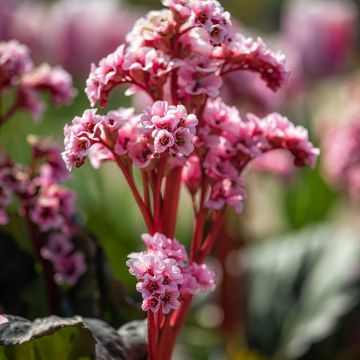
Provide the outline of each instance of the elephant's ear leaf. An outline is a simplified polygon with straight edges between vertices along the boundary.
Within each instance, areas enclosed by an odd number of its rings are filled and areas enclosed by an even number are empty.
[[[142,360],[147,358],[146,331],[146,323],[140,321],[126,324],[118,332],[102,320],[77,317],[69,318],[63,318],[52,316],[36,320],[32,322],[16,316],[4,315],[8,321],[0,325],[0,360],[24,359],[29,360],[70,360],[77,359],[86,360],[90,359],[103,360]]]

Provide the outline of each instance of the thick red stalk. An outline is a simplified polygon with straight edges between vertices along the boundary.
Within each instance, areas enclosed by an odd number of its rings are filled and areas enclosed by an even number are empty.
[[[141,212],[143,216],[146,226],[148,230],[152,235],[153,232],[153,221],[152,216],[149,209],[144,202],[140,195],[135,183],[131,172],[127,168],[119,157],[113,151],[113,155],[118,166],[123,173],[128,184],[132,192]]]
[[[181,174],[182,168],[178,167],[173,169],[167,177],[164,198],[165,196],[164,205],[162,220],[162,230],[164,234],[170,238],[174,238],[175,234],[176,226],[177,214],[179,203],[180,194],[181,186]]]

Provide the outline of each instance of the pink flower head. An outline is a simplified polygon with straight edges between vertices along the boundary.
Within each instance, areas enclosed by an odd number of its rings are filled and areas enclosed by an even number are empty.
[[[358,201],[360,197],[360,122],[358,117],[356,117],[347,123],[338,125],[331,128],[326,132],[322,140],[323,144],[323,169],[326,175],[325,179],[334,187],[345,192],[351,199]]]
[[[134,48],[137,49],[146,46],[167,51],[171,45],[170,42],[175,29],[175,23],[172,12],[166,9],[158,11],[151,11],[136,22],[133,28],[126,38],[127,42]]]
[[[118,130],[114,148],[116,154],[121,155],[126,154],[135,145],[137,141],[141,142],[141,135],[140,137],[137,130],[139,122],[139,116],[133,116],[126,121]]]
[[[189,266],[191,270],[192,274],[192,276],[196,279],[198,287],[201,291],[211,290],[212,292],[215,288],[215,275],[214,271],[209,268],[206,264],[201,264],[201,265],[194,263]]]
[[[284,149],[289,151],[294,157],[294,164],[297,166],[302,166],[306,165],[310,166],[314,166],[320,151],[311,144],[308,139],[308,132],[303,126],[296,126],[286,118],[277,113],[274,113],[267,116],[260,121],[260,125],[263,131],[264,136],[274,149]]]
[[[153,146],[149,143],[145,137],[143,137],[134,145],[131,147],[128,153],[129,157],[133,162],[136,167],[141,168],[145,168],[150,165],[151,161],[153,158],[154,150]]]
[[[154,139],[154,148],[155,152],[160,154],[164,152],[175,144],[175,140],[173,134],[166,130],[161,130],[156,133],[156,137]]]
[[[247,38],[241,34],[237,34],[232,41],[221,48],[215,48],[213,55],[215,58],[224,59],[226,60],[226,65],[222,71],[226,73],[237,70],[246,70],[259,73],[262,79],[266,82],[268,87],[274,91],[281,87],[284,84],[288,77],[289,73],[285,68],[285,56],[280,52],[275,53],[268,49],[266,45],[260,37],[255,41],[251,38]]]
[[[192,194],[196,193],[200,185],[201,179],[202,178],[200,160],[198,156],[196,155],[191,155],[187,160],[184,167],[183,168],[181,176],[182,182],[186,185],[188,189]]]
[[[155,295],[157,296],[165,292],[165,288],[163,284],[164,278],[162,275],[156,275],[152,276],[148,274],[145,274],[144,277],[143,281],[138,283],[136,287],[137,291],[138,291],[142,294],[144,298],[151,297]]]
[[[144,311],[148,311],[150,310],[155,313],[160,309],[161,304],[160,300],[156,297],[155,296],[151,296],[144,299],[142,305],[142,310]]]
[[[30,71],[33,65],[29,55],[29,49],[15,40],[4,42],[0,42],[0,91],[4,88],[8,86],[13,84],[20,76],[29,71]]]
[[[154,253],[134,253],[129,255],[129,259],[126,263],[129,268],[130,274],[134,275],[139,280],[143,280],[146,273],[152,276],[162,273],[162,260],[159,256]]]
[[[231,39],[232,33],[232,26],[230,16],[230,14],[223,9],[219,2],[212,0],[196,0],[191,2],[191,8],[194,14],[195,20],[195,24],[201,27],[206,30],[209,34],[209,38],[210,42],[213,46],[218,46]]]
[[[312,1],[310,0],[296,0],[288,3],[285,7],[283,19],[283,34],[286,40],[295,46],[300,55],[304,68],[308,75],[324,75],[331,74],[344,68],[355,47],[357,30],[357,25],[359,14],[356,4],[352,1],[347,1],[337,0],[329,2],[325,0]],[[303,28],[303,32],[298,30]]]
[[[177,309],[180,305],[179,299],[180,293],[178,290],[172,290],[170,289],[166,291],[161,295],[160,294],[160,299],[162,306],[162,310],[164,314],[169,314],[171,310],[173,310]]]
[[[190,1],[188,0],[162,0],[163,5],[167,7],[179,18],[180,18],[180,21],[184,21],[190,17],[191,13],[190,5]]]
[[[55,272],[54,279],[57,284],[61,285],[65,284],[73,286],[77,283],[81,276],[85,273],[87,268],[84,253],[78,251],[66,257],[61,257],[57,258],[54,262]]]
[[[236,132],[238,127],[241,122],[240,114],[237,108],[228,106],[224,102],[221,98],[217,98],[213,100],[208,100],[204,115],[204,119],[207,124],[216,131],[220,130],[227,133],[232,133]]]
[[[51,229],[57,229],[61,227],[64,222],[64,219],[59,210],[59,200],[53,197],[40,196],[37,201],[34,207],[30,211],[30,218],[34,223],[38,225],[43,232],[47,231]]]
[[[53,103],[57,105],[70,102],[74,97],[76,93],[75,89],[73,88],[72,79],[69,73],[66,72],[62,67],[58,66],[52,68],[47,64],[43,64],[28,73],[22,78],[20,86],[28,90],[38,91],[42,90],[46,90],[50,93]]]
[[[121,127],[127,122],[131,121],[131,120],[134,116],[134,109],[132,108],[120,108],[116,110],[108,112],[106,116],[103,117],[103,126],[110,132],[118,130]]]
[[[215,97],[219,95],[219,90],[222,85],[222,78],[215,72],[219,69],[217,63],[207,57],[195,56],[183,66],[179,69],[179,81],[178,83],[180,88],[179,93],[180,96],[203,95],[207,95],[210,97]]]
[[[55,261],[59,258],[63,257],[70,253],[73,249],[73,244],[70,240],[69,234],[63,233],[55,233],[51,234],[47,240],[46,244],[41,250],[41,254],[43,258]]]
[[[178,262],[187,261],[187,256],[186,252],[185,247],[181,244],[175,239],[171,239],[160,233],[155,233],[154,235],[144,234],[143,233],[142,238],[148,250],[152,250],[164,258],[168,258],[176,260]]]
[[[245,196],[245,192],[243,187],[238,184],[234,183],[230,179],[225,179],[221,182],[217,183],[212,187],[210,197],[206,203],[206,207],[218,210],[222,208],[226,205],[232,206],[237,213],[241,213],[243,209],[243,200]]]
[[[185,107],[181,105],[176,106],[170,105],[165,101],[157,101],[151,106],[145,108],[144,113],[141,117],[139,130],[144,133],[151,133],[151,136],[154,140],[154,148],[155,152],[160,154],[168,150],[175,154],[181,154],[187,156],[194,150],[192,142],[196,131],[196,126],[198,123],[196,116],[192,114],[188,115]]]
[[[107,104],[107,98],[110,91],[119,84],[124,82],[124,72],[122,68],[125,51],[125,46],[121,45],[113,52],[99,62],[98,66],[92,63],[90,74],[86,82],[86,87],[85,91],[92,106],[94,106],[98,101],[101,108]]]
[[[0,325],[4,324],[9,322],[7,318],[4,316],[0,314]]]
[[[103,145],[99,143],[97,143],[90,147],[88,154],[88,157],[90,161],[91,165],[94,169],[99,169],[102,162],[114,159],[113,155],[108,148]]]

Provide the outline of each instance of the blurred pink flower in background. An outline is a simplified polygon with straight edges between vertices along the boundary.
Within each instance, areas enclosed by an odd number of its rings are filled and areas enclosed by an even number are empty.
[[[0,39],[8,39],[15,38],[29,46],[35,59],[60,64],[77,76],[88,74],[90,62],[96,61],[115,48],[124,41],[126,32],[130,29],[138,13],[115,0],[90,0],[86,1],[78,0],[63,0],[50,5],[32,2],[22,3],[14,1],[3,0],[0,5]]]
[[[325,174],[325,178],[335,187],[346,192],[354,200],[360,200],[360,119],[357,115],[351,122],[334,126],[325,134],[323,141],[323,167]]]
[[[305,70],[310,74],[321,75],[329,74],[341,70],[348,61],[350,54],[355,42],[358,16],[355,4],[349,0],[336,0],[332,1],[324,0],[296,0],[287,2],[284,11],[282,24],[284,36],[288,38],[288,42],[293,44],[300,52]]]

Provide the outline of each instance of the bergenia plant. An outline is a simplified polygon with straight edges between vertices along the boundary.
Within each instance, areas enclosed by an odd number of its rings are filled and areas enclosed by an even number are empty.
[[[97,167],[104,161],[113,161],[123,174],[139,207],[148,231],[142,238],[147,249],[142,252],[129,254],[129,272],[137,278],[137,289],[143,297],[142,309],[147,312],[148,326],[148,359],[170,359],[176,338],[186,318],[193,297],[198,291],[211,290],[215,288],[215,273],[204,263],[223,225],[227,208],[232,206],[238,214],[242,211],[245,194],[245,185],[242,175],[249,162],[274,149],[285,149],[292,155],[296,166],[314,165],[319,152],[309,141],[306,129],[296,126],[285,117],[276,113],[260,118],[253,114],[242,116],[236,108],[224,103],[220,95],[223,76],[236,71],[249,71],[262,78],[274,92],[285,83],[289,73],[284,66],[284,55],[270,51],[261,39],[254,40],[236,32],[232,27],[230,16],[216,0],[163,0],[164,10],[152,11],[136,22],[125,43],[98,63],[92,65],[85,91],[92,106],[106,107],[111,90],[119,85],[128,84],[127,95],[146,93],[151,102],[140,115],[134,109],[120,108],[101,116],[94,107],[74,118],[72,124],[65,127],[65,149],[63,156],[69,170],[82,165],[87,157]],[[180,191],[182,184],[188,189],[192,199],[194,223],[193,235],[189,252],[174,238],[177,219]],[[140,170],[143,188],[139,189],[134,177],[134,167]]]
[[[66,284],[73,287],[86,269],[85,257],[82,252],[75,250],[72,237],[80,231],[74,220],[75,206],[74,208],[75,193],[61,184],[70,177],[62,158],[60,147],[49,140],[43,140],[29,135],[28,140],[31,151],[30,159],[28,165],[16,164],[0,147],[0,225],[6,225],[9,221],[8,211],[14,201],[17,205],[19,215],[25,220],[28,233],[38,260],[42,265],[47,287],[49,305],[52,312],[58,312],[57,285]],[[53,103],[59,105],[69,102],[75,95],[71,77],[64,69],[43,64],[34,68],[30,56],[28,48],[16,41],[0,42],[0,103],[3,97],[13,98],[10,107],[0,110],[0,126],[11,120],[18,111],[28,111],[37,119],[45,108],[39,93],[47,90]]]

